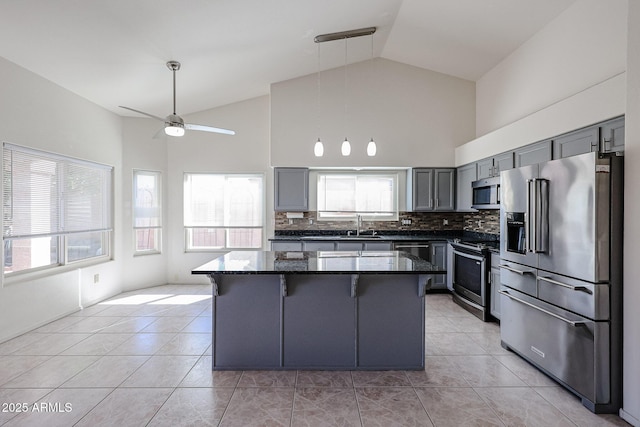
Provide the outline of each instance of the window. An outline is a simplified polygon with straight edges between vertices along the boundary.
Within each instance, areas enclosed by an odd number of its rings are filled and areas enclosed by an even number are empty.
[[[134,204],[133,217],[134,239],[135,240],[134,255],[161,253],[162,210],[161,197],[161,172],[135,170],[133,177]]]
[[[3,147],[3,229],[4,273],[8,274],[63,265],[85,260],[109,257],[112,228],[112,167],[5,143]]]
[[[186,173],[184,179],[184,220],[186,244],[186,251],[201,250],[247,249],[261,248],[263,239],[264,208],[263,175],[207,174]]]
[[[368,220],[398,220],[397,174],[367,172],[339,173],[322,172],[318,174],[317,189],[317,200],[318,218],[328,220],[344,219],[353,220],[358,215]]]

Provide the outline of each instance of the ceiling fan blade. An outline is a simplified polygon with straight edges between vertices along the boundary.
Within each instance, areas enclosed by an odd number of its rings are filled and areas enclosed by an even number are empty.
[[[125,109],[144,115],[164,122],[165,120],[165,119],[151,114],[147,113],[128,107],[122,106],[118,106],[121,108]]]
[[[235,131],[226,129],[208,126],[205,125],[193,124],[186,123],[184,126],[186,130],[194,130],[210,132],[225,134],[230,135],[235,135]]]

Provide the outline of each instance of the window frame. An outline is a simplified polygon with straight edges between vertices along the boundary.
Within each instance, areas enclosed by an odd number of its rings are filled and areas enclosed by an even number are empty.
[[[133,169],[132,193],[132,218],[133,240],[133,256],[157,255],[162,253],[163,241],[163,193],[162,172],[153,170],[143,169]],[[156,189],[158,201],[157,203],[158,217],[158,225],[154,226],[136,226],[137,218],[136,214],[137,204],[137,179],[138,175],[148,175],[155,176],[156,180]],[[142,250],[138,249],[137,240],[137,234],[139,230],[153,230],[157,241],[156,246],[152,249]]]
[[[264,249],[266,228],[266,191],[265,187],[266,183],[265,174],[261,172],[185,172],[183,176],[183,223],[184,253],[200,253],[251,250],[260,250]],[[260,199],[261,207],[260,219],[261,225],[257,226],[247,226],[243,225],[239,226],[221,225],[186,225],[187,219],[186,211],[187,196],[186,191],[187,177],[194,175],[203,175],[220,176],[226,178],[236,178],[243,177],[260,179],[261,189]],[[190,232],[197,229],[225,230],[225,242],[224,246],[192,246]],[[229,231],[241,229],[257,229],[261,230],[260,247],[237,247],[229,246]],[[226,218],[223,218],[223,222],[226,222]],[[227,208],[223,209],[226,213]]]
[[[316,178],[316,198],[317,220],[321,222],[324,221],[356,221],[359,216],[361,220],[368,221],[398,221],[399,217],[400,171],[396,170],[318,170]],[[331,215],[332,212],[339,212],[337,211],[324,211],[321,209],[320,196],[321,198],[320,183],[322,178],[328,176],[341,176],[339,175],[357,177],[369,177],[374,176],[391,178],[393,183],[393,206],[394,210],[388,212],[390,215],[371,215],[371,212],[365,211],[341,211],[341,215]]]
[[[35,275],[54,272],[61,272],[109,261],[113,260],[114,204],[114,170],[113,166],[7,142],[2,142],[2,174],[4,182],[6,173],[5,156],[6,151],[16,152],[41,158],[62,166],[57,168],[53,176],[58,183],[56,190],[55,203],[57,210],[56,230],[40,233],[7,235],[3,232],[2,259],[3,274],[2,272],[3,283],[10,283]],[[103,226],[98,228],[89,228],[74,230],[65,230],[64,223],[66,215],[74,211],[69,211],[65,204],[68,199],[64,185],[65,179],[73,176],[68,175],[69,165],[88,167],[92,169],[105,171],[100,192],[102,203]],[[47,237],[55,240],[55,261],[49,264],[26,268],[15,271],[6,271],[6,255],[5,250],[7,243],[22,240],[31,240]],[[74,236],[100,233],[100,247],[101,253],[91,256],[84,256],[77,259],[70,260],[70,241]],[[2,214],[2,220],[3,230],[5,226],[5,217],[12,216],[6,213],[6,207],[3,201]],[[2,197],[4,202],[6,195],[6,183],[2,183]],[[9,181],[13,187],[15,175],[10,171],[11,176]]]

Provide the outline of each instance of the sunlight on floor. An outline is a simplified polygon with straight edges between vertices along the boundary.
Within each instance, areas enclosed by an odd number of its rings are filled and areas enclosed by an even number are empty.
[[[99,305],[140,305],[144,304],[161,305],[186,305],[206,300],[212,298],[211,295],[185,295],[163,294],[139,294],[110,300],[99,303]]]

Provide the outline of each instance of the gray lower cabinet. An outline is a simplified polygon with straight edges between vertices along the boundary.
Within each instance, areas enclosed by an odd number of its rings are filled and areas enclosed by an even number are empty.
[[[287,275],[287,296],[283,298],[283,366],[294,366],[302,368],[348,368],[356,366],[356,316],[356,298],[351,297],[351,275]]]
[[[358,366],[371,369],[392,369],[399,366],[418,366],[423,365],[424,354],[425,349],[420,347],[424,341],[420,339],[424,334],[424,310],[425,302],[424,297],[416,298],[417,292],[415,277],[400,274],[393,276],[391,281],[387,275],[366,275],[367,279],[358,285],[358,347],[359,357]],[[421,310],[423,314],[421,320],[413,314]],[[380,310],[384,310],[385,316],[380,316]],[[393,304],[388,303],[393,300]]]
[[[449,291],[453,292],[453,263],[454,259],[453,252],[453,248],[451,244],[447,244],[447,265],[446,286]]]
[[[447,268],[447,252],[448,242],[430,242],[431,255],[431,259],[429,261],[433,264],[445,269]],[[433,275],[431,290],[443,290],[447,289],[447,275]]]
[[[490,314],[496,319],[500,320],[501,316],[500,303],[500,297],[499,290],[501,285],[500,274],[500,270],[499,266],[501,261],[499,254],[491,253],[490,286],[491,290],[490,295]]]
[[[596,125],[588,128],[582,129],[554,138],[553,143],[553,158],[556,159],[564,158],[586,153],[591,152],[599,151],[599,129]]]
[[[281,168],[279,167],[274,169],[274,211],[308,211],[309,207],[308,200],[309,172],[308,168]]]
[[[605,152],[620,152],[624,151],[625,139],[625,117],[621,117],[604,123],[600,126],[600,130],[602,145],[601,149]]]
[[[303,244],[303,251],[331,251],[335,250],[335,245],[334,241],[304,241]]]
[[[271,241],[271,250],[276,251],[299,251],[303,250],[302,242],[298,241]]]
[[[341,251],[362,251],[364,247],[364,243],[360,241],[338,241],[336,244],[336,250]]]
[[[382,242],[372,241],[368,241],[364,243],[364,245],[363,250],[370,251],[388,251],[392,250],[393,245],[392,242]]]
[[[214,366],[221,368],[276,368],[280,366],[281,303],[280,288],[280,279],[278,275],[264,275],[260,285],[256,287],[255,276],[251,275],[235,275],[233,279],[233,284],[228,286],[223,279],[218,285],[221,298],[215,298],[215,315],[213,321],[214,335],[216,340],[213,349]],[[216,319],[234,319],[232,328],[228,323],[216,322]],[[242,316],[237,315],[242,312]]]
[[[514,152],[515,162],[515,167],[525,166],[545,162],[552,159],[552,140],[546,140],[540,142],[528,145],[515,150]]]
[[[476,163],[470,163],[472,164],[465,165],[458,168],[456,174],[457,188],[456,195],[457,201],[456,206],[458,211],[472,211],[471,207],[473,203],[471,183],[477,179],[476,168]]]

